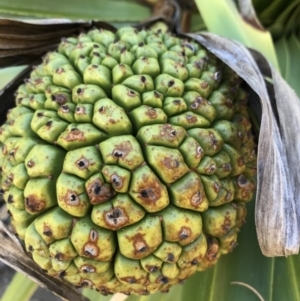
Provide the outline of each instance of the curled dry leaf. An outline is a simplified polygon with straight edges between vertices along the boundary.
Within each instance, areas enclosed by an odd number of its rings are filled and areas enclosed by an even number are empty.
[[[203,33],[198,35],[190,34],[189,36],[201,43],[232,68],[238,75],[244,79],[261,100],[261,120],[258,149],[258,181],[255,214],[257,235],[262,252],[267,256],[285,256],[298,253],[300,241],[299,233],[300,209],[299,177],[298,168],[300,160],[300,137],[298,133],[300,126],[300,101],[295,92],[291,89],[274,68],[267,63],[263,56],[246,48],[238,43],[212,34]],[[265,79],[270,74],[273,83],[274,97],[268,91]]]

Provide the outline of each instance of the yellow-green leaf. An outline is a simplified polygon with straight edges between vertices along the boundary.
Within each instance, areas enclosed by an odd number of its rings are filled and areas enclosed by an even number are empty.
[[[228,38],[236,40],[248,47],[253,48],[261,52],[278,71],[279,69],[276,54],[270,33],[256,24],[253,27],[252,23],[245,20],[238,11],[236,6],[233,0],[222,0],[224,1],[214,0],[207,1],[205,0],[195,0],[196,3],[206,25],[209,31]]]
[[[0,13],[5,13],[26,16],[46,17],[55,18],[83,19],[86,20],[98,20],[110,22],[138,22],[149,17],[150,15],[150,9],[135,1],[131,0],[124,1],[120,0],[115,0],[111,1],[107,0],[91,0],[87,1],[77,0],[66,0],[62,1],[58,0],[47,1],[31,0],[16,0],[12,1],[0,0]]]
[[[38,285],[27,277],[22,274],[18,273],[16,273],[10,283],[8,287],[4,293],[1,299],[1,301],[29,301],[31,297],[37,289]]]
[[[300,97],[300,87],[299,83],[300,77],[300,41],[298,37],[294,34],[292,34],[286,41],[287,45],[289,65],[288,65],[285,78],[286,80],[289,84],[296,92]]]

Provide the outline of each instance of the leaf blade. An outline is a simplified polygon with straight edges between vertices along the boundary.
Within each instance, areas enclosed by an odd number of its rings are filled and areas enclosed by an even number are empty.
[[[4,293],[1,299],[1,301],[29,301],[31,297],[38,288],[38,285],[24,275],[20,273],[16,273]]]
[[[300,72],[299,64],[300,66],[300,42],[296,35],[294,34],[293,33],[289,39],[287,39],[287,47],[288,55],[290,62],[290,68],[288,69],[287,70],[285,79],[289,84],[296,92],[300,97],[300,88],[299,84]]]
[[[201,0],[197,0],[195,1],[207,27],[210,32],[238,41],[244,45],[255,49],[264,54],[276,69],[279,70],[276,54],[270,33],[255,26],[253,26],[242,18],[232,0],[226,0],[222,1],[214,0],[209,1]],[[214,14],[211,13],[213,7]]]
[[[138,22],[142,19],[147,19],[150,15],[150,9],[132,0],[127,1],[117,0],[112,1],[104,0],[91,0],[87,3],[79,0],[69,0],[61,1],[57,0],[49,1],[27,0],[20,0],[12,1],[0,0],[0,13],[13,14],[25,16],[32,16],[48,18],[63,18],[91,20],[98,20],[110,22],[115,21],[123,21]]]

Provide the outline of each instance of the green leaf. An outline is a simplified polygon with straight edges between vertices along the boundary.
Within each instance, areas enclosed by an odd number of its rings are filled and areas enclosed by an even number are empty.
[[[125,1],[119,0],[115,0],[111,1],[107,0],[91,0],[87,2],[79,0],[66,0],[62,1],[58,0],[47,1],[31,0],[18,0],[12,1],[0,0],[0,13],[12,14],[26,16],[61,18],[93,20],[97,20],[109,22],[138,22],[149,17],[150,15],[150,9],[132,0]]]
[[[293,0],[275,0],[277,1],[272,1],[272,3],[262,11],[259,15],[259,19],[262,20],[263,23],[267,25],[270,25],[274,20],[289,4],[293,2]]]
[[[286,6],[284,10],[281,13],[273,22],[268,29],[271,33],[274,39],[279,38],[282,34],[286,32],[286,24],[290,19],[291,16],[300,4],[300,0],[297,0],[293,2],[288,6]]]
[[[290,67],[290,59],[288,51],[287,38],[285,37],[280,38],[275,44],[277,55],[279,63],[282,76],[285,78],[287,77],[287,73]]]
[[[12,67],[0,69],[0,90],[2,89],[12,80],[26,67],[24,66],[20,66],[16,67]]]
[[[191,32],[195,32],[199,31],[206,30],[205,24],[202,17],[198,12],[198,14],[194,13],[192,14],[191,15],[191,19],[190,30]]]
[[[275,0],[252,0],[253,6],[254,6],[256,11],[259,12],[263,11],[266,8]]]
[[[290,31],[296,31],[296,25],[298,20],[299,22],[300,12],[300,5],[298,5],[293,12],[290,18],[288,19],[285,30],[288,34]]]
[[[278,71],[279,69],[276,54],[270,33],[263,29],[256,26],[252,26],[250,22],[245,21],[239,13],[236,6],[232,0],[223,0],[225,1],[213,0],[209,1],[203,0],[197,0],[195,1],[207,27],[210,32],[238,41],[248,47],[253,48],[261,52]]]
[[[300,75],[300,41],[298,37],[294,34],[293,34],[286,40],[287,46],[287,54],[289,62],[289,63],[286,70],[285,77],[286,80],[289,84],[296,92],[299,97],[300,95],[300,87],[299,83]]]
[[[1,299],[1,301],[29,301],[31,297],[37,289],[39,285],[35,283],[31,280],[22,274],[20,273],[16,273],[10,283],[4,294]]]
[[[297,7],[300,3],[300,1],[298,0],[296,0],[291,3],[289,4],[291,5],[286,5],[284,10],[283,10],[275,21],[275,23],[285,23],[289,20],[290,14],[292,14]]]

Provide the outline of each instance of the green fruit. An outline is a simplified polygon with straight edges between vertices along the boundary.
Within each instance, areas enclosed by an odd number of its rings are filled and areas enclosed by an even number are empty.
[[[47,54],[42,64],[35,67],[30,78],[16,91],[16,107],[8,112],[6,121],[0,128],[0,184],[15,231],[25,243],[26,249],[36,263],[50,275],[63,278],[77,286],[88,286],[106,295],[115,292],[146,295],[158,291],[167,292],[172,285],[180,283],[197,271],[201,271],[215,264],[220,256],[229,252],[237,245],[237,234],[245,220],[246,212],[245,203],[252,198],[255,187],[256,156],[255,147],[247,110],[247,93],[239,87],[240,81],[236,74],[200,45],[192,41],[183,40],[161,30],[142,30],[126,27],[114,32],[95,29],[76,38],[63,39],[57,51]]]

